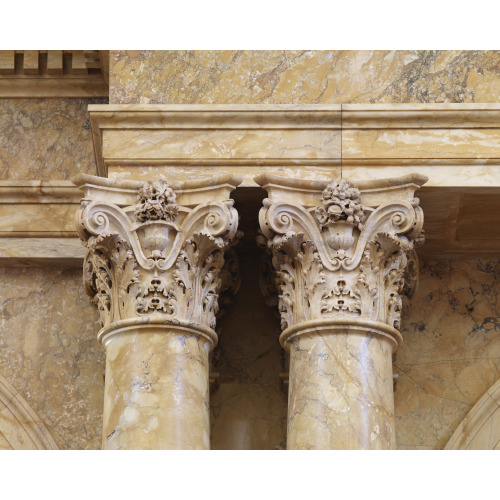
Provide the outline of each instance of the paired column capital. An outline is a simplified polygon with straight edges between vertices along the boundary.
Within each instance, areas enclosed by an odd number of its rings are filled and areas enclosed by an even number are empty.
[[[264,174],[255,180],[269,193],[259,214],[261,228],[271,252],[276,282],[279,292],[279,305],[283,330],[281,341],[283,345],[299,333],[328,326],[329,330],[369,331],[392,339],[395,350],[402,339],[399,332],[403,292],[413,290],[418,272],[415,248],[423,242],[423,212],[414,193],[426,180],[424,176],[412,175],[401,178],[361,183],[357,186],[341,179],[326,183],[292,180]]]
[[[146,182],[118,181],[85,175],[73,180],[84,192],[85,196],[76,215],[78,232],[88,251],[84,264],[84,288],[98,307],[103,328],[98,337],[108,339],[113,332],[125,332],[130,325],[163,324],[194,330],[216,343],[217,337],[214,331],[225,251],[237,235],[238,215],[229,196],[240,180],[238,176],[227,175],[193,181],[170,184],[161,176]]]

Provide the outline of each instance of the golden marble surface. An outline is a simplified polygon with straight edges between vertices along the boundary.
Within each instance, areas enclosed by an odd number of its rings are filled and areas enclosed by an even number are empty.
[[[497,102],[500,91],[500,51],[377,51],[110,51],[110,103],[141,104],[177,103],[182,104],[297,103],[364,103],[387,102],[393,103],[416,102]]]
[[[285,354],[279,343],[280,324],[275,308],[267,306],[259,285],[260,268],[263,251],[255,246],[255,233],[257,229],[257,215],[261,202],[241,199],[235,191],[236,205],[240,215],[239,227],[244,231],[243,239],[236,249],[240,263],[241,285],[231,304],[224,308],[224,314],[217,322],[219,341],[213,352],[213,370],[219,374],[220,385],[212,392],[210,400],[211,412],[211,449],[286,449],[287,394],[281,387],[279,375],[285,368]]]
[[[95,163],[91,135],[89,129],[87,107],[89,103],[103,102],[102,100],[88,99],[0,99],[0,180],[44,180],[67,179],[72,175],[81,172],[95,173]]]
[[[104,354],[96,339],[98,324],[96,311],[84,293],[81,278],[81,270],[65,270],[54,268],[1,268],[0,274],[0,372],[16,389],[40,418],[51,434],[60,449],[99,449],[101,440],[104,374]]]
[[[397,443],[400,449],[440,449],[444,447],[456,428],[472,407],[500,376],[500,343],[498,318],[500,310],[500,268],[498,260],[470,259],[466,260],[428,260],[420,264],[420,283],[404,317],[402,330],[404,341],[395,359],[394,370],[398,375],[395,394],[396,426]]]
[[[145,331],[139,328],[113,337],[106,344],[106,381],[104,406],[103,449],[209,449],[210,445],[208,354],[210,345],[206,338],[175,328],[171,330],[162,325]]]
[[[346,333],[308,332],[294,338],[290,346],[290,362],[287,449],[395,449],[393,382],[391,361],[393,345],[388,340],[366,334],[361,331],[351,332],[346,328]]]

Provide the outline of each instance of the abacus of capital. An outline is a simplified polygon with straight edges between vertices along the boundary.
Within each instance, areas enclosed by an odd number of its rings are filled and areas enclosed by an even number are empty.
[[[335,180],[330,183],[289,179],[265,173],[254,180],[268,192],[258,219],[271,256],[282,322],[281,344],[290,354],[287,449],[386,449],[395,447],[392,356],[402,340],[399,331],[403,296],[413,291],[418,271],[415,247],[423,242],[423,214],[414,193],[427,179],[416,174],[396,179],[358,183],[356,187],[345,180]],[[143,182],[111,180],[82,174],[73,180],[85,194],[77,218],[78,231],[88,250],[84,266],[85,289],[99,309],[102,325],[98,337],[106,347],[106,364],[103,447],[110,449],[209,449],[209,353],[218,340],[214,330],[225,251],[237,236],[238,216],[229,195],[242,179],[232,175],[169,184],[163,176]]]

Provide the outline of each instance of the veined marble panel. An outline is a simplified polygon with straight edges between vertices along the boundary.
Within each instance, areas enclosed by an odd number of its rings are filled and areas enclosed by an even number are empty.
[[[398,103],[421,102],[497,102],[500,91],[500,51],[494,51],[297,51],[110,51],[110,102],[116,104],[178,104],[303,103],[370,103],[383,102]]]
[[[484,393],[500,376],[500,338],[498,334],[500,327],[500,264],[498,260],[469,259],[465,260],[424,260],[420,265],[419,285],[408,309],[403,315],[403,344],[398,352],[393,369],[398,375],[395,394],[396,434],[399,448],[417,448],[440,449],[444,447],[459,424]]]
[[[51,267],[30,268],[0,268],[0,374],[6,377],[38,415],[60,449],[99,449],[101,440],[104,375],[104,353],[96,338],[98,327],[98,314],[84,293],[80,269],[66,270]]]
[[[87,111],[87,104],[104,101],[92,99],[0,99],[0,180],[47,180],[66,179],[80,172],[95,173],[95,163]]]

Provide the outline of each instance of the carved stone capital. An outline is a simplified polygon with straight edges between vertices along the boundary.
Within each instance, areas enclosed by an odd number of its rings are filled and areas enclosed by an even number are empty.
[[[415,247],[423,243],[423,212],[413,192],[426,180],[419,176],[408,177],[386,181],[366,183],[365,192],[345,180],[335,181],[328,184],[294,181],[269,175],[260,177],[258,181],[271,196],[265,199],[259,215],[261,228],[271,252],[277,287],[279,291],[279,307],[283,332],[281,338],[282,344],[302,330],[324,328],[327,324],[329,330],[371,331],[394,340],[394,349],[401,342],[399,333],[403,294],[413,291],[418,272]]]
[[[162,177],[142,183],[129,181],[113,181],[85,175],[75,180],[86,195],[76,216],[79,235],[88,250],[84,265],[84,288],[99,309],[101,321],[106,339],[113,330],[113,325],[158,323],[171,324],[202,332],[215,343],[216,337],[214,330],[222,281],[221,272],[224,265],[224,253],[237,234],[238,215],[229,196],[230,191],[237,185],[238,179],[234,176],[225,176],[205,182],[201,180],[171,185]]]

